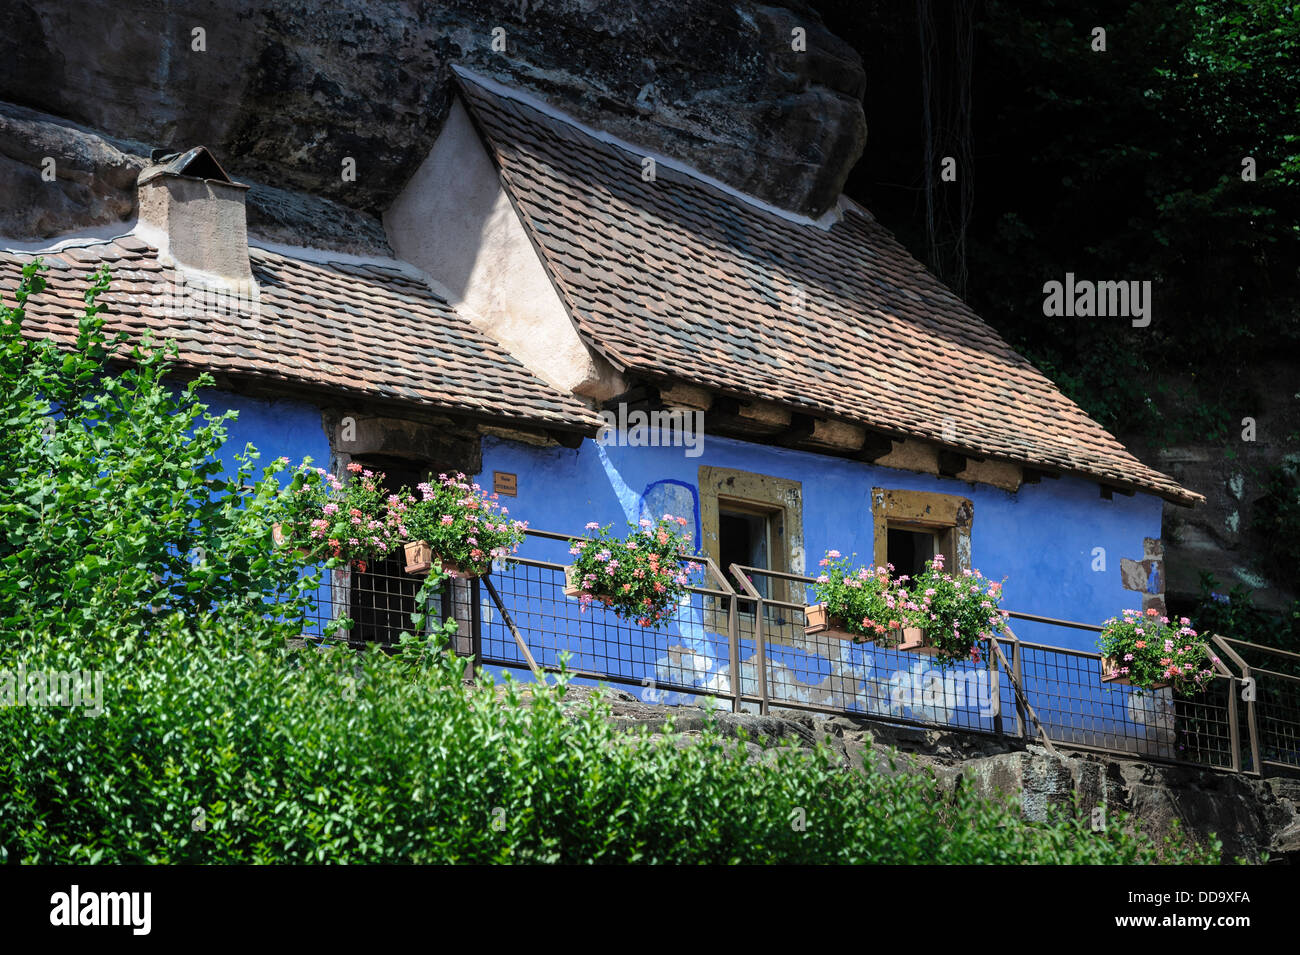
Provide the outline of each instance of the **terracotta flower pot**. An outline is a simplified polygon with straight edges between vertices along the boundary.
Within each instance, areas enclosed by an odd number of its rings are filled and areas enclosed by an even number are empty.
[[[272,528],[272,535],[274,543],[280,547],[284,547],[290,544],[290,535],[286,534],[281,522],[274,522]],[[309,557],[311,552],[309,548],[297,547],[295,552],[301,557]]]
[[[574,565],[566,565],[565,569],[565,583],[563,592],[566,597],[579,598],[589,593],[581,588],[581,580]],[[613,600],[607,595],[596,593],[589,594],[593,601],[602,603],[606,606],[612,606]]]
[[[424,541],[412,541],[404,543],[403,547],[405,560],[405,573],[417,576],[427,576],[431,568],[432,562],[432,555],[430,545]]]
[[[931,654],[937,653],[936,648],[931,645],[923,630],[911,627],[902,629],[899,641],[896,645],[896,649]]]
[[[417,576],[427,576],[431,570],[434,556],[430,545],[425,541],[412,541],[403,544],[405,562],[405,573]],[[443,571],[459,579],[478,579],[486,575],[490,571],[476,572],[464,571],[459,564],[445,559],[440,560]]]
[[[1101,683],[1108,684],[1135,686],[1128,676],[1120,674],[1120,661],[1114,657],[1102,657],[1101,664]],[[1171,686],[1168,682],[1159,682],[1141,689],[1157,690]]]
[[[815,635],[824,634],[832,638],[863,642],[867,639],[861,635],[853,634],[845,629],[843,620],[829,613],[825,604],[815,604],[804,608],[806,623],[804,632],[808,635]]]
[[[565,583],[563,592],[566,597],[579,597],[583,592],[579,584],[576,569],[572,564],[564,567],[565,577]]]
[[[850,640],[857,643],[875,642],[886,648],[934,653],[925,640],[923,632],[916,628],[888,631],[890,640],[876,640],[868,636],[851,632],[846,629],[841,618],[829,614],[825,604],[817,604],[804,608],[806,620],[805,633],[811,635],[823,634],[836,639]]]

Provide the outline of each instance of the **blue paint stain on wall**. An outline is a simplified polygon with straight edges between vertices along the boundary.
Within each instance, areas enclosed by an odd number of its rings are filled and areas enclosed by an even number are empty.
[[[687,525],[692,534],[692,547],[698,552],[702,542],[700,508],[698,491],[695,486],[682,480],[664,479],[647,485],[641,497],[640,517],[655,521],[666,515],[685,518],[692,523]]]

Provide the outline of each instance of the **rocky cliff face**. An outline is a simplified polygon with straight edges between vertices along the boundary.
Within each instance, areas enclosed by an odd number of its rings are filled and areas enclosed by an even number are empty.
[[[393,0],[343,0],[330,4],[285,0],[49,0],[8,3],[0,49],[0,114],[0,236],[33,238],[125,217],[139,160],[149,149],[208,145],[235,175],[268,188],[252,214],[289,234],[319,224],[326,240],[338,242],[350,208],[371,217],[381,213],[427,153],[448,112],[453,89],[452,64],[520,86],[597,127],[685,162],[786,209],[817,215],[832,204],[865,143],[864,72],[856,52],[825,30],[815,12],[798,0],[772,5],[745,0],[683,0],[670,4],[630,4],[601,0],[446,0],[436,3]],[[62,174],[51,198],[39,163],[53,156]],[[10,202],[41,184],[40,202]],[[362,244],[375,238],[372,219],[362,222]],[[348,157],[356,161],[355,181],[342,174]],[[801,30],[805,51],[793,49]]]
[[[1259,521],[1268,476],[1277,465],[1300,469],[1300,455],[1296,450],[1300,434],[1300,394],[1293,365],[1285,359],[1261,356],[1242,395],[1228,404],[1233,411],[1224,439],[1187,440],[1166,448],[1147,444],[1139,434],[1119,434],[1131,451],[1185,485],[1206,494],[1206,503],[1191,509],[1165,503],[1163,529],[1168,595],[1187,608],[1199,594],[1201,570],[1212,573],[1222,594],[1240,586],[1251,593],[1254,605],[1273,612],[1285,612],[1300,595],[1300,573],[1292,563],[1267,560],[1269,536],[1277,533]],[[1184,376],[1168,378],[1165,389],[1173,395],[1163,413],[1193,420],[1196,403],[1223,384]]]
[[[1105,819],[1114,820],[1124,813],[1152,837],[1167,834],[1175,820],[1182,829],[1204,840],[1214,833],[1223,842],[1225,862],[1240,858],[1258,861],[1266,855],[1271,862],[1300,862],[1300,779],[1287,777],[1253,778],[1242,775],[1091,755],[1050,755],[1044,748],[969,734],[895,726],[840,716],[831,717],[786,710],[767,715],[715,713],[715,726],[749,750],[753,759],[762,759],[763,746],[788,739],[807,749],[824,742],[838,753],[846,771],[869,763],[885,772],[931,772],[945,790],[960,787],[988,796],[999,794],[1018,800],[1025,818],[1042,821],[1054,810],[1080,814],[1091,822],[1093,809],[1105,803]],[[666,732],[671,717],[674,732],[687,739],[699,733],[709,716],[699,708],[643,703],[624,691],[604,691],[617,724],[629,729],[646,725],[652,733]],[[567,697],[577,707],[594,691],[571,685]]]

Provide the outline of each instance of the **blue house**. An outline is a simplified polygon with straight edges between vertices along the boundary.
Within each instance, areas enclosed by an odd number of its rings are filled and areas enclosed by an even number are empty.
[[[5,284],[36,251],[53,267],[50,295],[30,311],[33,330],[66,336],[88,271],[103,261],[114,267],[109,326],[176,339],[182,370],[214,373],[211,406],[241,412],[229,446],[255,445],[267,456],[308,457],[338,473],[357,460],[406,485],[445,470],[462,470],[509,499],[511,513],[538,529],[579,536],[590,521],[618,524],[664,513],[686,516],[697,548],[721,573],[665,633],[594,622],[558,593],[554,570],[568,555],[563,540],[534,537],[521,554],[535,562],[496,577],[510,621],[485,592],[458,588],[454,606],[475,622],[483,646],[509,647],[517,629],[540,664],[555,664],[566,639],[593,676],[721,693],[734,678],[752,692],[759,643],[775,698],[833,709],[874,709],[860,699],[873,674],[868,651],[805,639],[797,612],[819,560],[831,548],[913,573],[935,554],[1005,582],[1004,606],[1026,615],[1014,622],[1019,638],[1075,652],[1092,651],[1096,634],[1029,617],[1097,623],[1127,607],[1163,609],[1162,504],[1194,505],[1202,497],[1136,459],[917,262],[865,209],[846,197],[818,221],[772,207],[670,160],[587,127],[519,91],[461,72],[458,99],[433,149],[384,217],[391,259],[280,245],[247,233],[242,190],[202,148],[163,160],[140,176],[139,221],[122,236],[70,238],[50,248],[6,250],[0,259]],[[413,587],[395,564],[328,580],[319,623],[345,611],[358,639],[383,639],[403,626]],[[1067,659],[1055,675],[1026,673],[1025,686],[1076,678]],[[523,662],[506,649],[486,657]]]

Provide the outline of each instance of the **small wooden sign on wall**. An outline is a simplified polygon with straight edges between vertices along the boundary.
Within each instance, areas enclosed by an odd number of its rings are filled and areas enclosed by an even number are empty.
[[[506,496],[517,497],[517,475],[514,473],[495,471],[493,473],[493,488],[495,493]]]

